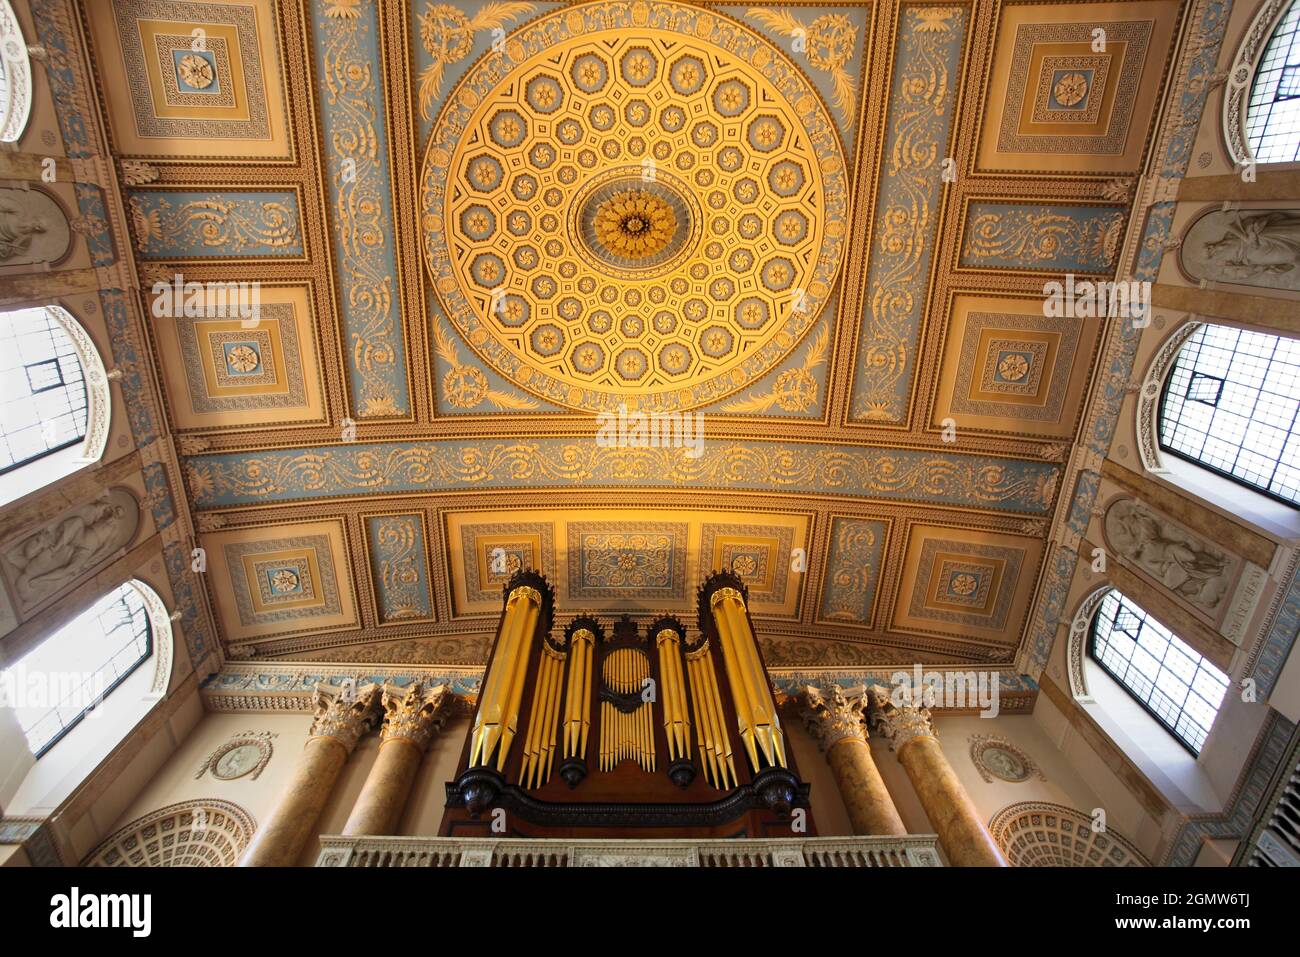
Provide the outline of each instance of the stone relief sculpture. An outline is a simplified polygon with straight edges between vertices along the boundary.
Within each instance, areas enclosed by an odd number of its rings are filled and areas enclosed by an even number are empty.
[[[1300,290],[1300,209],[1240,209],[1230,211],[1216,210],[1197,219],[1188,230],[1179,249],[1184,270],[1195,279],[1234,283],[1269,288]]]
[[[38,189],[0,188],[0,266],[32,265],[57,262],[67,254],[71,241],[71,232],[68,220],[58,203],[48,194]]]
[[[133,495],[125,488],[118,487],[107,490],[94,499],[62,514],[38,530],[12,542],[4,548],[2,555],[5,576],[23,607],[31,608],[90,570],[100,561],[132,540],[139,525],[139,506]]]
[[[1214,618],[1231,586],[1235,563],[1230,555],[1160,515],[1141,502],[1130,498],[1121,498],[1110,505],[1105,514],[1104,526],[1106,538],[1112,550],[1135,565],[1179,597]]]

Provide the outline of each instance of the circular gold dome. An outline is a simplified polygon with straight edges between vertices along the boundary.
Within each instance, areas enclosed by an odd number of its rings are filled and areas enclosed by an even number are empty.
[[[745,25],[691,6],[635,1],[585,5],[547,15],[512,34],[501,51],[486,54],[451,92],[432,129],[420,184],[426,264],[445,314],[490,367],[529,392],[557,404],[596,411],[628,405],[666,411],[710,403],[751,383],[790,355],[825,303],[841,267],[848,214],[848,179],[837,133],[816,91],[779,49]]]

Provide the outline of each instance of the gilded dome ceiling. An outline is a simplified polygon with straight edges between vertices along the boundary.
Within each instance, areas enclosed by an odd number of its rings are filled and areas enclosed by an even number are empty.
[[[632,6],[639,30],[603,27],[601,7],[585,6],[543,18],[528,35],[552,41],[533,49],[516,39],[479,61],[451,94],[435,123],[421,172],[425,260],[441,307],[484,360],[498,373],[544,399],[574,408],[600,410],[624,405],[664,410],[696,407],[751,384],[792,352],[821,311],[841,269],[848,210],[848,178],[839,138],[819,95],[780,49],[748,27],[690,6]]]

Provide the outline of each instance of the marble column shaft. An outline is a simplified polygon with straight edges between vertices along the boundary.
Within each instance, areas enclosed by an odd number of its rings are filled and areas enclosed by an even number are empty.
[[[384,712],[380,750],[342,832],[346,835],[390,835],[395,833],[428,743],[440,726],[448,696],[444,685],[426,689],[421,683],[405,688],[384,686],[382,700]]]
[[[805,690],[804,718],[809,731],[818,741],[834,776],[855,835],[905,835],[906,829],[872,757],[863,717],[864,689],[851,689],[847,695],[836,685],[823,690],[808,686]]]
[[[949,863],[954,866],[1007,866],[1004,857],[985,826],[977,809],[946,757],[936,737],[928,710],[906,705],[894,705],[882,692],[873,692],[872,724],[874,728],[889,738],[938,837]]]
[[[368,686],[348,695],[317,689],[316,710],[311,731],[291,778],[266,821],[259,826],[239,862],[239,866],[294,866],[309,841],[316,833],[317,823],[342,769],[361,735],[374,725],[379,690],[378,686]]]

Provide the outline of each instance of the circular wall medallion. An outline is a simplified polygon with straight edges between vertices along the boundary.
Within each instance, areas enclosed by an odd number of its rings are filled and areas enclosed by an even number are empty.
[[[215,761],[212,768],[213,776],[223,780],[232,780],[243,776],[256,768],[261,759],[262,753],[260,748],[253,744],[243,744],[228,750]]]
[[[1023,750],[1001,738],[985,735],[973,735],[971,739],[971,759],[985,781],[990,782],[995,778],[1012,783],[1021,783],[1035,776],[1041,779],[1043,775],[1035,763]]]
[[[512,33],[501,50],[484,56],[450,92],[432,130],[420,180],[424,258],[443,311],[485,363],[504,378],[549,402],[597,412],[628,406],[665,411],[700,406],[743,388],[790,356],[825,304],[841,270],[848,217],[848,177],[838,134],[817,91],[779,48],[744,24],[685,4],[615,1],[555,11]]]
[[[237,779],[251,774],[251,779],[256,779],[269,761],[272,755],[271,739],[275,736],[273,732],[259,732],[249,731],[231,739],[211,753],[197,773],[196,778],[201,778],[205,772],[209,772],[219,780],[228,781]]]

